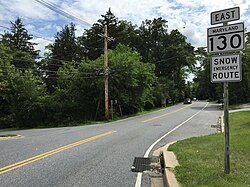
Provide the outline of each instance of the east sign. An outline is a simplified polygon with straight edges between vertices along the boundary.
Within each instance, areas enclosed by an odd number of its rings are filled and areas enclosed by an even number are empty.
[[[226,22],[238,20],[240,19],[240,11],[239,7],[235,7],[233,8],[227,9],[214,12],[211,13],[211,25],[213,25]]]

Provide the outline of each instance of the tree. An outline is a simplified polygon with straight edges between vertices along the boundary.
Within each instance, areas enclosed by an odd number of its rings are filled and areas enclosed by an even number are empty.
[[[221,98],[222,96],[222,84],[217,84],[211,83],[210,58],[210,57],[204,48],[198,48],[195,53],[196,53],[196,58],[198,62],[199,60],[200,66],[201,67],[197,68],[196,77],[192,80],[194,80],[194,85],[195,89],[196,97],[200,99],[205,99],[216,100]]]
[[[11,112],[10,111],[10,104],[8,100],[6,98],[9,93],[10,93],[9,82],[7,81],[8,75],[9,66],[11,66],[11,61],[12,59],[10,53],[11,55],[11,52],[9,48],[5,46],[0,42],[0,104],[1,102],[0,109],[0,128],[3,128],[8,126],[8,116]]]
[[[74,118],[75,119],[92,120],[96,118],[102,119],[104,112],[104,94],[103,71],[103,55],[94,61],[82,61],[80,65],[77,67],[71,64],[68,64],[59,69],[59,74],[58,85],[54,94],[55,101],[57,102],[58,114],[65,119],[65,117],[70,119]],[[154,69],[154,65],[148,64],[144,64],[140,62],[141,58],[137,52],[132,51],[132,49],[126,46],[119,44],[115,50],[108,50],[109,60],[109,100],[117,100],[121,108],[123,114],[131,114],[143,109],[146,103],[150,102],[153,103],[151,94],[152,84],[155,80]]]
[[[153,97],[151,93],[152,89],[152,86],[156,79],[154,72],[155,65],[151,64],[145,64],[141,62],[141,58],[140,54],[134,51],[130,47],[119,44],[114,51],[109,51],[109,66],[110,70],[109,87],[109,92],[110,98],[118,101],[121,105],[124,113],[127,114],[135,113],[144,109],[146,103],[150,103],[153,104]]]
[[[145,63],[152,63],[156,64],[156,71],[157,73],[158,66],[156,63],[162,60],[162,56],[164,53],[164,42],[163,42],[165,37],[167,37],[167,21],[164,19],[160,18],[156,18],[152,20],[146,20],[142,22],[142,24],[139,29],[139,35],[142,39],[141,41],[141,45],[139,51],[142,55],[144,64]]]
[[[139,35],[141,38],[141,44],[138,49],[142,56],[143,63],[153,63],[156,67],[155,72],[159,82],[155,84],[157,89],[159,87],[158,84],[162,85],[163,83],[161,81],[165,79],[165,84],[169,84],[162,87],[167,89],[160,89],[164,93],[160,94],[159,90],[153,93],[157,93],[156,97],[160,95],[164,95],[170,97],[173,101],[182,100],[184,95],[183,90],[185,86],[185,77],[186,79],[188,69],[193,68],[195,63],[194,54],[194,47],[190,44],[186,42],[186,37],[181,34],[178,30],[174,30],[168,35],[167,28],[167,21],[161,18],[156,18],[152,20],[147,20],[143,22],[139,29]],[[163,99],[165,98],[159,98],[157,103]],[[168,88],[173,90],[167,90]]]
[[[250,101],[250,94],[249,96],[250,90],[250,33],[247,33],[247,36],[245,46],[246,46],[242,56],[242,81],[240,82],[230,83],[229,86],[229,100],[230,104],[244,103]]]
[[[99,73],[100,69],[98,67],[100,66],[96,62],[87,60],[88,61],[83,61],[77,66],[71,64],[67,64],[59,69],[58,76],[59,74],[58,85],[54,93],[53,92],[53,97],[55,102],[56,108],[55,112],[57,117],[61,120],[67,120],[71,119],[80,120],[94,120],[96,111],[98,103],[101,99],[100,100],[100,95],[102,95],[103,85],[103,76],[100,76]]]
[[[15,23],[11,22],[11,26],[10,33],[5,33],[2,40],[3,44],[7,46],[11,49],[13,53],[13,57],[12,64],[13,64],[18,68],[33,68],[34,64],[34,60],[38,57],[39,53],[40,52],[33,47],[38,44],[29,41],[33,39],[32,35],[28,34],[28,32],[22,22],[20,18],[16,18],[18,19],[14,22]]]
[[[137,47],[139,38],[136,32],[135,26],[130,22],[123,20],[118,20],[111,11],[109,8],[108,13],[107,11],[105,15],[102,15],[102,19],[100,19],[89,29],[85,30],[85,31],[82,36],[78,38],[78,43],[83,47],[86,54],[86,57],[91,60],[95,60],[101,56],[104,52],[103,51],[104,47],[102,34],[104,33],[104,25],[107,24],[108,32],[108,36],[113,39],[108,44],[109,49],[115,49],[119,43],[122,44],[130,46],[132,48],[136,49]]]
[[[11,64],[12,57],[12,52],[9,48],[5,46],[0,43],[0,91],[1,111],[0,118],[1,128],[14,127],[20,128],[31,127],[35,127],[41,120],[42,114],[40,109],[42,104],[41,98],[44,96],[45,92],[44,86],[39,78],[34,76],[32,70],[27,70],[23,71]]]
[[[49,91],[53,91],[57,83],[57,72],[60,66],[61,67],[62,67],[64,63],[70,63],[79,64],[81,60],[82,55],[81,54],[80,48],[77,44],[75,34],[75,26],[72,22],[70,25],[66,25],[61,31],[56,34],[54,43],[47,46],[47,49],[51,52],[47,54],[47,59],[42,62],[42,65],[44,69],[46,77],[46,84]]]

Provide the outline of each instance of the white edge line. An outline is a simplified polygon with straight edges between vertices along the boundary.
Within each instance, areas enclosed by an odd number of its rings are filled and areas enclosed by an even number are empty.
[[[147,158],[150,152],[157,143],[158,143],[164,138],[174,131],[179,128],[187,122],[197,115],[206,108],[209,103],[207,101],[207,104],[202,108],[203,109],[193,115],[189,118],[174,128],[165,134],[153,143],[148,149],[144,155],[144,158]],[[142,173],[143,172],[139,172],[137,175],[137,177],[135,187],[141,187]]]
[[[137,177],[135,187],[141,187],[142,173],[143,172],[139,172],[137,175]]]

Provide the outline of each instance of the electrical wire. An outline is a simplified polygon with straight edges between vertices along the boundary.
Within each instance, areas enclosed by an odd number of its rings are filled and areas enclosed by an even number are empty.
[[[10,30],[10,28],[0,25],[0,27],[5,29]]]
[[[58,72],[59,71],[46,70],[36,69],[22,68],[10,66],[0,66],[2,68],[6,68],[5,71],[0,71],[0,72],[4,72],[7,73],[6,70],[7,68],[14,69],[22,70],[31,71],[38,71],[44,73],[53,73],[57,74]],[[71,74],[86,75],[95,75],[99,72],[92,73],[82,72],[68,72],[65,74]],[[11,72],[10,70],[9,72]]]
[[[40,78],[51,79],[58,79],[58,76],[57,75],[53,75],[42,77],[31,75],[21,75],[17,76],[13,75],[8,75],[9,78],[16,78],[20,77],[25,78],[37,78],[42,79]],[[99,78],[103,78],[103,76],[99,75],[85,76],[81,76],[81,75],[78,77],[85,79]],[[69,77],[68,75],[68,77],[64,77],[61,75],[60,74],[60,79],[72,79],[73,77],[74,76]],[[4,75],[0,75],[0,77],[2,77],[6,78],[8,76]],[[5,73],[10,73],[8,72],[2,72]]]
[[[36,36],[38,35],[31,34],[31,36],[37,38],[41,38],[41,39],[49,41],[54,42],[54,40],[46,38],[41,36]],[[12,29],[1,25],[0,26],[0,27],[8,30],[10,30]]]
[[[76,21],[85,25],[86,26],[91,26],[91,24],[77,17],[66,11],[62,9],[58,8],[58,5],[52,3],[44,0],[34,0],[37,2],[50,9],[55,12],[68,18]]]
[[[1,69],[2,67],[2,71],[0,71],[0,73],[12,73],[12,71],[7,69],[16,69],[22,71],[27,71],[25,72],[31,71],[39,73],[48,76],[45,78],[53,78],[54,75],[56,79],[58,75],[58,71],[48,70],[38,69],[24,68],[20,68],[12,66],[0,66]],[[103,74],[103,69],[95,69],[94,72],[67,72],[63,74],[66,75],[76,75],[81,77],[86,76],[88,76],[83,78],[96,77],[103,77],[104,73]],[[115,75],[121,72],[123,72],[127,70],[126,66],[121,68],[109,68],[109,75]],[[30,77],[29,75],[28,77]],[[3,78],[3,75],[2,76]]]
[[[28,59],[24,59],[12,58],[10,59],[6,57],[0,57],[0,59],[7,60],[14,60],[24,62],[34,62],[34,60]],[[46,57],[39,57],[39,59],[45,59],[49,61],[51,60],[55,60],[65,62],[74,64],[72,63],[74,62],[65,60],[60,59],[52,58],[47,59]],[[64,65],[57,64],[49,63],[45,65],[47,66],[45,67],[50,66],[61,67]],[[96,68],[100,68],[100,69],[104,67],[102,66],[101,66],[94,64],[84,64],[91,67],[95,66]],[[42,62],[40,61],[38,62],[36,63],[38,63]]]

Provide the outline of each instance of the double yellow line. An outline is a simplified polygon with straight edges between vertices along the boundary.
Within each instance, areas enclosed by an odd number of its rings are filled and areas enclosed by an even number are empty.
[[[145,120],[142,122],[147,122],[160,118],[171,114],[177,112],[186,108],[192,105],[191,103],[191,105],[187,105],[187,106],[181,108],[171,112],[158,116]]]
[[[0,168],[0,175],[2,174],[10,171],[21,167],[37,161],[47,157],[66,150],[77,146],[94,140],[113,133],[117,131],[111,131],[91,137],[80,141],[78,141],[74,143],[64,146],[58,148],[44,153],[38,155],[21,161],[4,167],[2,168]]]

